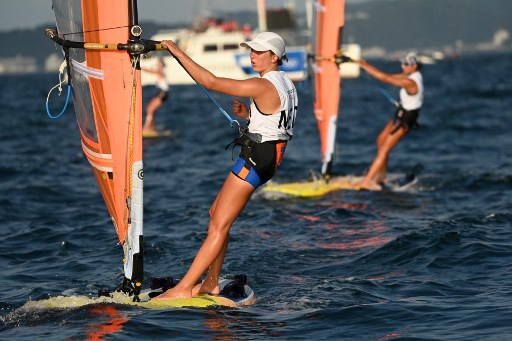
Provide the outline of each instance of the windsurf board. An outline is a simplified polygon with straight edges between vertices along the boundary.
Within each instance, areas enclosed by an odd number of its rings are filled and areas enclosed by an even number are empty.
[[[143,138],[169,138],[174,136],[174,132],[171,130],[164,130],[158,131],[143,131],[142,134]]]
[[[135,306],[147,309],[164,309],[187,308],[231,307],[234,308],[253,305],[256,301],[253,290],[245,283],[243,289],[244,293],[239,297],[233,297],[234,295],[223,296],[219,295],[199,295],[189,298],[158,300],[150,299],[163,291],[161,290],[144,290],[139,294],[140,302],[134,302],[133,297],[121,292],[114,292],[107,296],[103,296],[95,298],[88,296],[81,295],[63,296],[58,296],[36,301],[29,301],[19,308],[22,311],[26,311],[56,309],[77,308],[89,305],[102,304],[124,305]],[[220,279],[219,284],[221,292],[228,286],[232,284],[234,280],[226,279]]]
[[[363,179],[363,176],[355,176],[349,175],[347,176],[341,176],[333,177],[327,182],[322,179],[316,179],[309,181],[285,183],[276,183],[270,182],[260,189],[265,197],[276,199],[290,197],[315,198],[323,196],[331,192],[343,190],[364,191],[356,184]],[[388,174],[388,177],[382,188],[383,191],[403,192],[411,189],[418,182],[418,178],[412,173],[403,174],[402,172],[395,174]]]
[[[285,196],[310,198],[323,196],[330,192],[342,190],[359,190],[359,188],[355,185],[363,178],[358,176],[340,176],[331,178],[328,182],[322,179],[315,179],[310,181],[286,183],[279,184],[270,182],[262,188],[262,192],[269,195],[287,197]]]

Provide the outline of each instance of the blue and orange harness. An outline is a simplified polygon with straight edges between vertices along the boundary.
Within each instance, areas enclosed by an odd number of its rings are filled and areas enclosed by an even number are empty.
[[[236,176],[252,185],[255,189],[264,184],[274,176],[281,161],[284,155],[288,141],[282,140],[260,142],[262,137],[258,134],[254,134],[246,132],[225,147],[227,148],[233,144],[233,148],[238,145],[241,147],[239,158],[232,167],[231,170]]]

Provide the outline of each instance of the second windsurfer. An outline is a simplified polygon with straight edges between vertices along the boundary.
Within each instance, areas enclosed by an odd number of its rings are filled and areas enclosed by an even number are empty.
[[[413,53],[409,53],[400,59],[402,69],[402,73],[392,74],[386,73],[369,64],[364,59],[356,62],[371,76],[380,81],[401,88],[400,93],[400,105],[395,114],[394,118],[388,122],[377,138],[377,154],[365,177],[356,186],[361,189],[374,190],[382,190],[382,185],[386,181],[388,157],[391,151],[398,143],[416,124],[423,103],[424,91],[422,74],[420,73],[421,65],[420,61],[417,55]]]

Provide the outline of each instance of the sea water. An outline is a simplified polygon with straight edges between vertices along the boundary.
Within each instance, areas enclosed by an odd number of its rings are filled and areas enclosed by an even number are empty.
[[[504,340],[512,338],[512,147],[512,103],[511,58],[509,54],[468,56],[424,66],[425,102],[419,121],[421,127],[411,132],[391,153],[388,171],[392,173],[415,171],[419,182],[406,192],[373,192],[339,191],[314,199],[269,200],[257,192],[231,229],[229,248],[222,274],[228,277],[244,272],[259,301],[253,306],[240,309],[202,309],[146,310],[135,307],[108,304],[65,309],[21,310],[24,303],[62,295],[83,295],[94,297],[99,289],[116,287],[122,279],[122,250],[80,144],[75,117],[71,107],[58,119],[49,119],[44,109],[47,91],[59,80],[56,74],[0,76],[2,131],[0,135],[0,215],[2,231],[0,238],[0,340],[25,340],[104,339],[115,340],[182,339],[247,340],[251,339],[328,340]],[[187,270],[206,235],[209,209],[237,154],[223,148],[237,135],[217,107],[195,86],[173,86],[167,103],[155,114],[158,128],[174,130],[174,138],[144,141],[145,278],[172,276],[179,279]],[[364,73],[356,80],[343,80],[334,170],[335,175],[363,175],[376,153],[375,138],[393,114],[393,107]],[[320,167],[319,140],[312,110],[313,94],[311,82],[300,84],[299,112],[294,135],[274,181],[281,182],[308,180]],[[398,62],[373,61],[376,66],[391,73],[401,71]],[[58,114],[65,95],[52,94],[49,107]],[[230,113],[232,97],[214,94],[219,103]],[[143,96],[146,104],[156,90],[147,87]],[[396,97],[397,89],[382,86]]]

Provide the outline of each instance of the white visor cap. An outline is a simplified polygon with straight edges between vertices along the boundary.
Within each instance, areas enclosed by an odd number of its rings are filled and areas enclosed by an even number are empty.
[[[285,44],[283,39],[277,34],[273,32],[262,32],[255,36],[253,40],[246,42],[240,43],[240,46],[244,47],[248,47],[256,51],[271,51],[275,54],[281,59],[285,53]]]

